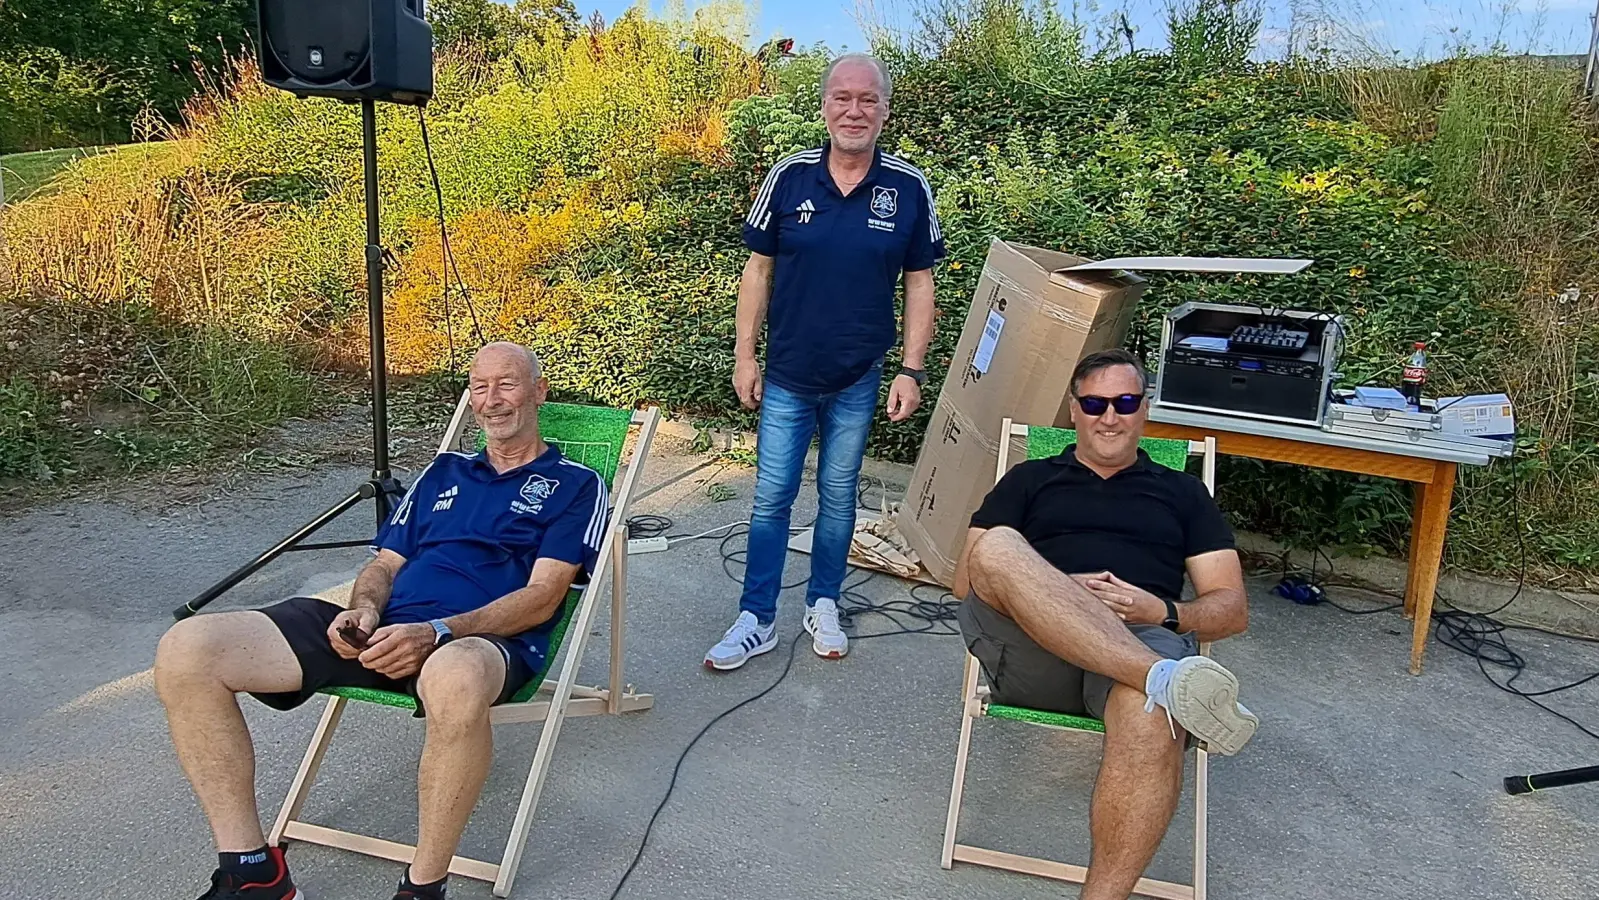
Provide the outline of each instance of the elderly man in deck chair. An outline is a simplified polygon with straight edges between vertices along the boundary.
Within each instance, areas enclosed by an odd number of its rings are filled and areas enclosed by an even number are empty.
[[[1197,640],[1211,641],[1243,631],[1247,621],[1246,594],[1232,534],[1201,480],[1152,463],[1138,447],[1146,419],[1144,374],[1135,357],[1117,349],[1085,356],[1070,379],[1077,443],[1056,457],[1023,462],[1004,475],[975,514],[955,577],[955,595],[966,598],[957,613],[966,643],[986,673],[993,702],[1102,719],[1107,741],[1091,808],[1092,855],[1082,900],[1125,900],[1157,850],[1181,793],[1185,733],[1205,741],[1213,752],[1235,754],[1254,733],[1258,719],[1237,701],[1238,683],[1230,672],[1197,652]],[[1197,597],[1178,603],[1186,570]]]
[[[598,554],[607,507],[605,482],[592,470],[565,458],[541,439],[537,412],[549,390],[534,353],[511,343],[494,343],[477,353],[470,370],[470,406],[487,439],[483,453],[442,453],[421,473],[376,538],[373,556],[354,581],[348,610],[322,600],[296,597],[265,609],[193,617],[174,626],[160,641],[154,674],[178,757],[211,824],[221,861],[202,900],[299,900],[280,849],[266,846],[256,806],[253,745],[235,695],[246,692],[278,710],[296,707],[324,687],[367,687],[414,694],[428,725],[419,771],[419,838],[414,861],[402,877],[394,900],[442,900],[450,860],[488,774],[492,758],[490,707],[508,700],[538,671],[549,644],[549,629],[572,583],[590,571]]]

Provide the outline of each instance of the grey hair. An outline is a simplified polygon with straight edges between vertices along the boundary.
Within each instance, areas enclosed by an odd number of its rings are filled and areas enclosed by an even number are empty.
[[[865,62],[870,64],[877,70],[883,102],[888,102],[892,93],[892,79],[886,66],[879,58],[863,52],[851,52],[839,56],[831,61],[822,74],[820,82],[820,91],[825,101],[829,81],[835,69],[840,65],[847,62]]]

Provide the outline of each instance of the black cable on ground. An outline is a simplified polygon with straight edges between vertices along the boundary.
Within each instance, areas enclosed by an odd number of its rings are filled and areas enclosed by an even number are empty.
[[[792,639],[786,664],[776,680],[764,689],[722,712],[707,723],[694,737],[685,748],[675,765],[665,793],[648,821],[637,851],[610,896],[610,900],[616,900],[641,860],[657,819],[666,806],[674,790],[682,767],[689,753],[704,735],[716,724],[734,712],[768,695],[786,679],[792,668],[797,648],[806,634],[802,631]]]
[[[673,526],[673,520],[669,517],[659,515],[646,514],[631,516],[625,523],[628,539],[644,539],[661,536],[667,534]]]
[[[899,626],[899,630],[868,635],[851,635],[851,641],[908,634],[956,635],[960,632],[954,624],[954,604],[952,596],[945,590],[935,600],[922,597],[917,591],[934,589],[932,585],[917,585],[911,589],[912,599],[877,603],[858,591],[879,573],[867,571],[857,581],[842,584],[838,603],[840,628],[852,628],[856,618],[867,615],[881,615]],[[687,745],[674,766],[666,791],[646,825],[637,851],[609,898],[616,900],[641,860],[659,816],[666,806],[675,788],[680,771],[689,753],[712,727],[734,712],[768,695],[784,682],[791,672],[798,647],[807,635],[803,630],[792,639],[787,660],[777,679],[764,689],[719,714],[704,726]],[[749,534],[746,522],[728,526],[728,534],[720,537],[718,547],[724,573],[733,582],[742,586],[743,578],[731,568],[745,563],[748,550],[729,549],[732,539]],[[673,527],[672,519],[662,516],[642,515],[630,518],[626,524],[631,538],[664,535]],[[869,476],[862,476],[857,489],[857,507],[870,509],[865,502]],[[788,590],[804,586],[809,580],[808,576],[792,584],[782,585],[781,589]],[[920,625],[906,625],[903,616]]]
[[[1485,678],[1499,690],[1523,698],[1572,725],[1589,736],[1599,740],[1599,734],[1569,716],[1546,705],[1537,699],[1576,688],[1599,679],[1599,671],[1562,685],[1535,691],[1523,690],[1514,684],[1527,670],[1526,658],[1511,648],[1506,639],[1506,632],[1510,627],[1486,614],[1473,613],[1451,608],[1445,612],[1433,614],[1437,626],[1437,639],[1446,646],[1472,657]],[[1487,668],[1490,664],[1509,671],[1510,677],[1501,684]],[[1497,608],[1503,610],[1508,603]]]
[[[1483,675],[1497,689],[1525,699],[1542,709],[1569,723],[1588,736],[1599,739],[1599,734],[1572,718],[1544,704],[1537,699],[1573,689],[1599,679],[1599,671],[1562,685],[1537,691],[1525,691],[1514,684],[1526,672],[1526,659],[1511,648],[1506,639],[1508,626],[1493,617],[1518,600],[1525,586],[1527,558],[1519,499],[1519,480],[1513,467],[1512,502],[1513,522],[1518,541],[1519,562],[1516,589],[1504,603],[1485,613],[1468,612],[1454,607],[1446,598],[1438,598],[1447,609],[1433,614],[1436,639],[1446,646],[1472,657]],[[1489,664],[1511,671],[1509,678],[1501,684],[1488,669]]]
[[[909,600],[892,600],[879,603],[852,591],[845,591],[846,597],[839,601],[840,625],[844,628],[854,627],[858,618],[870,615],[877,615],[887,619],[895,625],[897,630],[865,635],[851,635],[851,641],[909,634],[925,634],[939,636],[954,636],[960,634],[954,613],[958,604],[951,593],[939,586],[920,584],[911,587]],[[930,599],[917,592],[935,590],[939,592],[935,598]]]
[[[1560,634],[1532,626],[1512,626],[1493,618],[1520,598],[1525,586],[1527,558],[1520,510],[1518,482],[1512,486],[1513,522],[1518,540],[1519,565],[1516,586],[1509,598],[1494,609],[1481,613],[1460,610],[1439,594],[1435,600],[1446,609],[1432,613],[1436,639],[1445,646],[1472,658],[1485,678],[1498,690],[1523,698],[1572,725],[1588,736],[1599,739],[1599,734],[1567,715],[1551,708],[1537,699],[1569,690],[1599,680],[1599,671],[1556,687],[1528,692],[1516,686],[1516,682],[1527,670],[1527,659],[1510,647],[1506,637],[1509,629],[1529,630],[1591,643],[1599,643],[1599,639]],[[1401,608],[1402,602],[1358,611],[1345,607],[1324,596],[1324,602],[1338,610],[1353,615],[1366,615]],[[1327,579],[1333,578],[1333,561],[1318,547],[1312,553],[1310,582],[1319,586],[1323,583],[1318,577],[1317,556],[1327,561]],[[1510,677],[1502,683],[1487,669],[1491,665],[1508,670]],[[1287,552],[1283,556],[1283,575],[1288,576]]]

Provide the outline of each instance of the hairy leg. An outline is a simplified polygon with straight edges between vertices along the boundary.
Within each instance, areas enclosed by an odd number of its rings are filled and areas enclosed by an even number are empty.
[[[1171,819],[1181,792],[1185,733],[1180,728],[1174,741],[1164,712],[1145,713],[1143,691],[1119,684],[1112,686],[1105,710],[1106,738],[1103,758],[1091,806],[1092,856],[1081,900],[1125,900],[1157,851]]]
[[[1016,530],[1003,527],[987,530],[972,547],[968,564],[973,589],[982,600],[1017,623],[1033,640],[1050,653],[1087,671],[1103,674],[1142,693],[1149,669],[1161,658],[1136,638],[1113,612],[1081,585],[1042,558]]]
[[[271,620],[261,612],[247,611],[191,617],[173,626],[159,642],[154,670],[156,691],[165,708],[172,740],[179,760],[209,821],[219,852],[250,851],[265,844],[255,797],[255,759],[251,738],[235,695],[241,692],[292,692],[301,686],[301,668],[286,639]]]
[[[443,878],[488,775],[492,761],[492,731],[489,712],[504,686],[506,663],[501,651],[489,641],[471,637],[452,642],[434,653],[422,667],[417,689],[426,711],[426,738],[419,769],[419,841],[409,875],[414,883],[426,884]]]

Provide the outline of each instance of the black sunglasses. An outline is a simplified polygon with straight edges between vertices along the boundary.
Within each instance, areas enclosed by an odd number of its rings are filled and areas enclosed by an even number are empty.
[[[1145,397],[1141,394],[1123,394],[1113,398],[1097,396],[1079,396],[1075,398],[1085,414],[1096,417],[1104,414],[1108,408],[1113,407],[1119,415],[1131,415],[1139,409]]]

